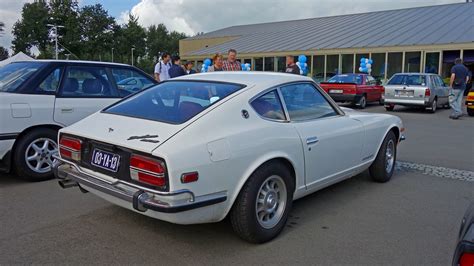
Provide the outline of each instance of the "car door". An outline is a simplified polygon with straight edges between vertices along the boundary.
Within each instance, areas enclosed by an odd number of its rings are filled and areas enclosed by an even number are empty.
[[[379,101],[380,99],[380,88],[376,85],[376,81],[372,76],[368,75],[366,77],[366,88],[368,97],[368,101]]]
[[[71,65],[66,68],[64,77],[61,84],[61,87],[56,97],[55,101],[54,120],[57,122],[66,126],[74,123],[94,113],[115,102],[120,98],[113,83],[111,81],[105,67],[101,66],[83,65]]]
[[[336,178],[347,174],[353,171],[354,167],[360,164],[364,131],[361,122],[353,119],[345,115],[332,103],[328,100],[314,84],[310,83],[296,83],[280,87],[285,108],[291,122],[299,134],[304,148],[305,172],[306,183],[308,188],[325,179]]]
[[[449,103],[449,88],[444,82],[442,78],[438,75],[434,75],[433,77],[438,87],[437,93],[440,104],[441,103],[445,105],[448,105]]]

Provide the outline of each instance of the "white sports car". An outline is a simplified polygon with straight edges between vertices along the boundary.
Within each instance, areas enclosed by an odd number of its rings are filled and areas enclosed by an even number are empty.
[[[393,174],[398,143],[404,138],[402,122],[398,117],[390,115],[362,113],[340,108],[309,78],[289,74],[234,72],[216,72],[185,76],[161,83],[129,97],[73,125],[61,130],[59,135],[60,153],[59,164],[55,166],[55,174],[63,188],[79,186],[82,192],[89,191],[115,204],[157,219],[179,224],[219,222],[229,215],[233,228],[240,237],[250,242],[261,243],[276,237],[284,227],[292,205],[292,201],[369,169],[374,181],[387,182]]]

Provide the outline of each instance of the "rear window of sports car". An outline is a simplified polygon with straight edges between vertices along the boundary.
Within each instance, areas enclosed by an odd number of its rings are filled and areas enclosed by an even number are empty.
[[[211,82],[189,81],[168,81],[145,90],[121,101],[104,110],[104,112],[114,114],[174,124],[180,124],[187,121],[209,107],[244,87],[243,85],[238,84]]]

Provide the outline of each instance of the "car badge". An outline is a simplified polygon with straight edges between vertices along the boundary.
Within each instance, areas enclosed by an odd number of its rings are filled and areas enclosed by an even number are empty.
[[[114,129],[113,128],[109,128],[108,131],[110,133],[114,131]]]

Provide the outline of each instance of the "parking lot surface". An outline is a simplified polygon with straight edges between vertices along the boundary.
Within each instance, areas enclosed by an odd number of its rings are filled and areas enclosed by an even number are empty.
[[[390,182],[383,184],[373,183],[366,173],[327,188],[295,202],[288,225],[280,236],[273,241],[262,245],[249,244],[239,239],[233,232],[228,220],[214,224],[181,226],[155,220],[110,204],[89,193],[84,195],[77,189],[61,190],[55,180],[38,183],[28,183],[12,175],[2,175],[0,179],[0,210],[2,214],[0,221],[0,264],[145,264],[216,265],[228,264],[251,265],[274,264],[280,265],[299,264],[420,265],[449,265],[462,216],[469,203],[474,200],[474,118],[464,117],[455,121],[448,118],[450,110],[439,110],[435,115],[401,107],[390,113],[401,117],[405,123],[407,139],[399,148],[397,171]],[[386,113],[382,106],[371,105],[364,111]]]

